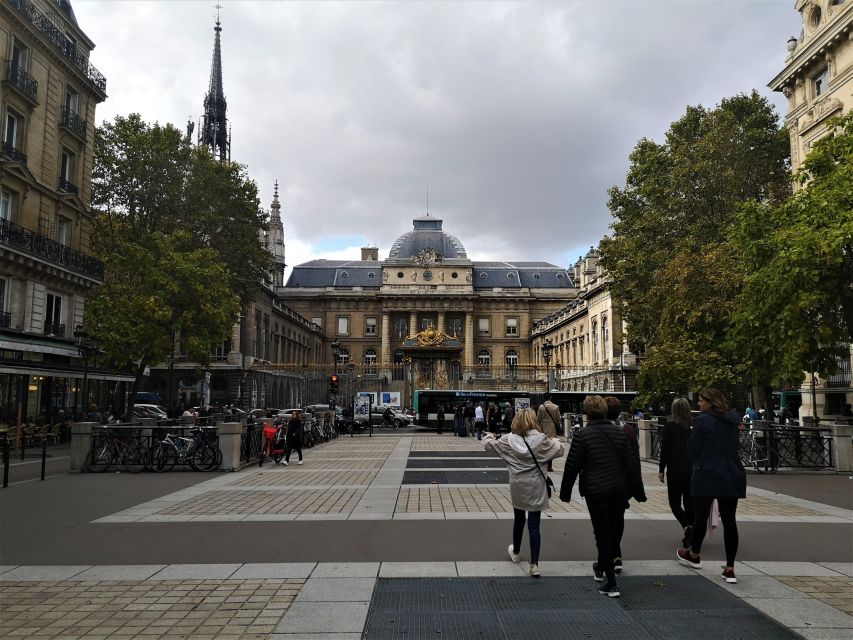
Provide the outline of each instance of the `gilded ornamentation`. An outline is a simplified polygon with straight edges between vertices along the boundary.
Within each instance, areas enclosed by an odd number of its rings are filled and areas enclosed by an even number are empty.
[[[442,255],[435,250],[430,248],[426,248],[413,257],[413,263],[418,266],[425,267],[431,267],[442,263]]]
[[[427,328],[413,336],[417,341],[419,346],[437,346],[442,345],[449,336],[437,330],[431,322]]]

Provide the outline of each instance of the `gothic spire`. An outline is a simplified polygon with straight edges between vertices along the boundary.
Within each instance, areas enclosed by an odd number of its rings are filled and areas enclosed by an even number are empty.
[[[280,214],[281,206],[279,200],[278,187],[279,187],[277,179],[274,185],[274,195],[271,207],[273,215],[280,219]]]
[[[222,76],[221,44],[220,35],[222,30],[218,11],[214,29],[215,33],[213,56],[211,68],[209,88],[204,101],[204,119],[203,126],[200,132],[200,143],[208,147],[215,158],[223,161],[230,160],[230,134],[226,115],[227,107],[224,91]]]

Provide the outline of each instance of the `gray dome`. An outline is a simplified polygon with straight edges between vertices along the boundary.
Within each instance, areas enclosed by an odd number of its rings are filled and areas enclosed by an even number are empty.
[[[414,230],[401,235],[394,243],[389,253],[389,259],[409,259],[416,256],[426,249],[431,249],[437,252],[444,259],[467,259],[467,255],[461,242],[454,236],[442,231],[442,220],[428,215],[413,220]]]

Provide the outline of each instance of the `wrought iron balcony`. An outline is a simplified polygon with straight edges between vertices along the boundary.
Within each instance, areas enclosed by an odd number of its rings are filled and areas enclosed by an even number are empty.
[[[0,245],[4,245],[64,267],[71,271],[87,276],[102,282],[104,278],[104,267],[103,262],[93,257],[68,247],[45,236],[29,230],[7,220],[0,218]]]
[[[11,312],[0,312],[0,328],[11,328]]]
[[[60,323],[45,322],[44,326],[44,330],[43,334],[47,336],[64,337],[65,333],[65,325]]]
[[[66,179],[61,177],[60,176],[58,186],[59,190],[69,194],[78,194],[79,190],[78,187]]]
[[[90,82],[93,88],[105,97],[106,93],[106,79],[88,60],[87,56],[73,43],[69,41],[54,19],[44,14],[29,0],[8,0],[33,27],[43,35],[69,62],[76,69]]]
[[[15,60],[7,60],[7,66],[6,83],[14,88],[26,98],[34,104],[37,104],[37,96],[38,82],[23,70]]]
[[[74,134],[84,142],[86,141],[86,136],[87,128],[86,121],[82,118],[69,107],[63,107],[61,115],[60,125]]]
[[[9,142],[4,142],[2,146],[2,155],[8,159],[14,161],[19,162],[25,165],[27,164],[27,155],[16,148]]]

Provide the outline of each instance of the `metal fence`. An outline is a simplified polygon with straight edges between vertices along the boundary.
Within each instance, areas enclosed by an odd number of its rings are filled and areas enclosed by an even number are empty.
[[[252,424],[247,426],[246,430],[241,435],[241,451],[240,456],[242,461],[247,462],[260,458],[261,453],[263,449],[263,424],[257,425]]]

